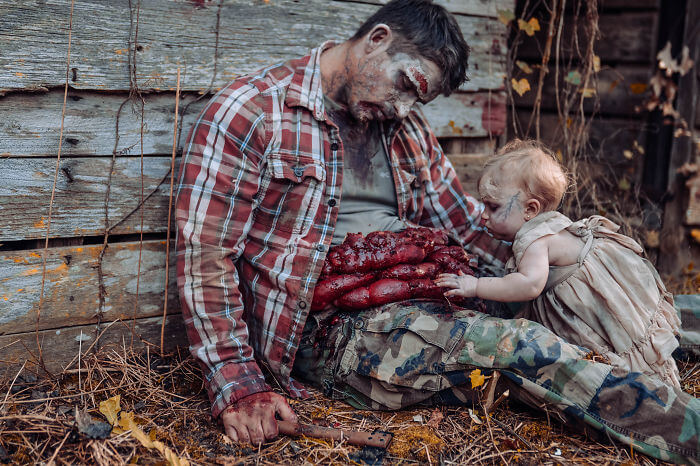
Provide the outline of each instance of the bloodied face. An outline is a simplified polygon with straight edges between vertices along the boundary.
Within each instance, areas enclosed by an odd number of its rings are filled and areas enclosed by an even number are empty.
[[[438,95],[441,76],[441,72],[436,64],[427,59],[401,52],[391,55],[384,50],[361,57],[358,61],[355,69],[350,71],[345,91],[346,103],[351,114],[358,121],[402,119],[408,115],[413,105],[417,102],[427,103]]]
[[[510,176],[500,176],[496,174],[485,174],[479,182],[479,191],[484,207],[482,216],[485,226],[495,238],[507,241],[513,241],[517,232],[529,218],[530,214],[527,207],[528,201],[526,194]]]

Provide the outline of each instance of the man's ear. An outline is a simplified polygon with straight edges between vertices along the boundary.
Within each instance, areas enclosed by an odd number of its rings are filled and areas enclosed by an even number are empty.
[[[366,54],[369,54],[386,51],[393,40],[393,33],[390,27],[385,24],[381,23],[376,25],[375,25],[365,37],[364,44],[364,50]]]
[[[526,201],[525,206],[525,214],[528,219],[534,218],[542,212],[542,206],[539,200],[531,198]]]

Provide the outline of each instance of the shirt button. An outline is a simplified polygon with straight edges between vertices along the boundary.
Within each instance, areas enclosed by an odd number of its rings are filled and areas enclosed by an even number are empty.
[[[331,150],[333,151],[337,151],[339,147],[339,145],[337,143],[333,142],[330,146]]]
[[[363,327],[364,323],[362,319],[359,319],[354,322],[354,326],[356,329],[360,329]]]
[[[332,198],[328,201],[328,205],[331,207],[334,207],[337,203],[337,201],[333,198]]]
[[[305,301],[301,300],[299,300],[298,303],[298,307],[301,309],[305,309],[307,304],[306,303]]]
[[[316,246],[317,251],[324,252],[326,248],[324,244],[320,243]]]
[[[293,170],[294,173],[297,178],[301,178],[303,176],[304,172],[304,171],[303,167],[294,167]]]

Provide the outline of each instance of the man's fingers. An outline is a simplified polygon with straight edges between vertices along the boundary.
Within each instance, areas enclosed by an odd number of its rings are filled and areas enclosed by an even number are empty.
[[[248,430],[250,441],[253,445],[257,445],[264,442],[265,438],[261,423],[256,423],[258,424],[249,425],[247,430]]]
[[[225,429],[226,435],[234,442],[240,442],[239,437],[237,432],[236,429],[231,426],[227,425],[226,424]]]
[[[278,435],[278,425],[276,419],[272,416],[265,416],[262,420],[262,428],[263,434],[266,440],[270,440],[276,438]]]
[[[295,422],[297,421],[297,416],[296,414],[283,397],[277,404],[277,411],[282,419],[286,421]]]

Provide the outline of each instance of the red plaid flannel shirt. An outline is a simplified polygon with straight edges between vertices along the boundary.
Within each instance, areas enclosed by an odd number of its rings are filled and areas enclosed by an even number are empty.
[[[270,67],[234,81],[215,96],[199,116],[191,132],[181,167],[176,212],[178,230],[177,247],[177,272],[181,303],[192,352],[203,367],[214,417],[235,401],[257,392],[270,390],[255,359],[264,363],[280,385],[295,397],[307,397],[304,387],[289,376],[312,299],[314,288],[332,239],[341,197],[343,154],[338,129],[326,118],[321,87],[320,53],[329,43],[311,51],[311,55]],[[420,225],[442,229],[463,240],[466,247],[488,261],[500,266],[508,248],[487,235],[478,227],[482,205],[464,193],[451,166],[421,113],[415,111],[387,138],[396,189],[399,217]]]

